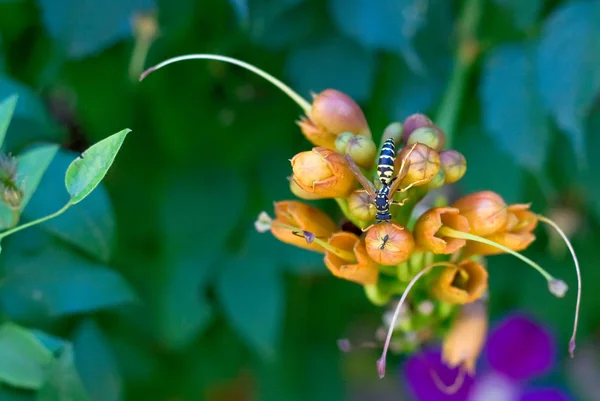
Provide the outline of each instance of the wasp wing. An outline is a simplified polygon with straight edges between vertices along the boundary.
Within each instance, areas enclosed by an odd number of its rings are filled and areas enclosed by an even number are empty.
[[[371,181],[367,179],[351,157],[346,153],[345,158],[352,172],[355,176],[362,186],[367,192],[372,199],[376,199],[376,189]]]

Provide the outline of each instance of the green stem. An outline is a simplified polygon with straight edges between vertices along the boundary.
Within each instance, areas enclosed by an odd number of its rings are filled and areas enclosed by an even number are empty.
[[[481,18],[483,5],[483,0],[466,0],[460,18],[458,36],[459,43],[456,53],[456,60],[452,72],[449,84],[444,95],[435,119],[436,124],[446,133],[446,146],[450,149],[457,125],[466,87],[473,68],[472,68],[479,54],[476,36],[479,23]]]
[[[438,230],[438,235],[474,241],[489,245],[508,253],[520,259],[535,269],[549,282],[557,280],[539,265],[530,259],[517,252],[514,251],[500,244],[482,237],[452,229],[446,226],[444,226]]]
[[[13,228],[4,232],[0,233],[0,239],[2,239],[17,232],[30,227],[44,222],[53,218],[57,217],[66,211],[72,204],[71,200],[59,210],[49,215]]]
[[[262,70],[248,63],[233,58],[211,54],[191,54],[168,59],[148,69],[141,74],[140,81],[146,78],[151,73],[163,67],[176,62],[194,59],[208,59],[221,61],[237,65],[250,71],[260,76],[268,81],[284,92],[286,94],[300,106],[307,115],[311,109],[311,104],[288,86],[273,76]]]

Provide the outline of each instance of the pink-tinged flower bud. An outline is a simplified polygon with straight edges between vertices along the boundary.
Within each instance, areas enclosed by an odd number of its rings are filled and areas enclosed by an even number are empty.
[[[465,216],[468,220],[470,229],[469,233],[478,236],[485,237],[500,231],[504,228],[508,220],[508,213],[507,206],[501,196],[491,191],[481,191],[466,196],[456,201],[452,206],[459,209],[461,215]]]
[[[444,133],[436,126],[431,126],[429,127],[421,127],[414,130],[409,136],[407,140],[407,146],[416,143],[422,143],[439,152],[444,147],[446,138]]]
[[[445,267],[433,286],[431,291],[434,296],[441,301],[452,304],[463,304],[472,302],[478,299],[484,294],[488,287],[488,273],[481,263],[470,260],[464,260],[456,265]]]
[[[281,201],[275,203],[274,207],[276,218],[271,225],[271,232],[280,241],[303,248],[319,252],[324,252],[323,248],[315,242],[308,243],[305,238],[287,227],[283,227],[276,223],[298,228],[298,231],[304,231],[312,233],[315,237],[325,239],[329,238],[332,234],[338,230],[337,226],[331,218],[325,213],[319,209],[298,201]]]
[[[438,207],[429,210],[419,217],[415,225],[414,232],[415,240],[418,245],[436,254],[452,254],[467,244],[465,239],[446,237],[437,232],[444,226],[463,232],[469,232],[469,225],[467,219],[459,214],[459,209],[448,207]]]
[[[394,163],[398,172],[404,159],[408,164],[408,169],[406,174],[402,180],[402,188],[412,184],[416,186],[424,185],[431,181],[437,174],[440,168],[440,160],[439,155],[435,150],[424,144],[418,143],[416,145],[406,146],[400,151]]]
[[[447,366],[451,368],[462,366],[472,377],[475,373],[475,369],[477,360],[483,348],[487,334],[487,311],[484,301],[477,301],[462,306],[458,315],[443,340],[442,353],[442,359]]]
[[[348,208],[351,215],[359,220],[367,222],[367,221],[371,221],[375,218],[376,214],[376,208],[369,194],[364,190],[354,190],[348,198]]]
[[[348,166],[344,156],[332,150],[321,147],[317,147],[309,151],[302,152],[294,156],[291,160],[293,172],[292,179],[303,192],[320,196],[322,198],[343,198],[349,195],[355,189],[356,185],[355,177]]]
[[[466,172],[467,168],[466,161],[465,157],[459,152],[454,150],[448,150],[440,152],[441,168],[444,170],[446,178],[446,183],[449,184],[456,182],[462,178]]]
[[[411,115],[406,118],[403,124],[404,131],[403,136],[403,141],[406,143],[408,140],[410,135],[417,129],[423,127],[431,127],[435,125],[428,116],[420,113],[416,113]]]
[[[413,237],[409,230],[399,225],[392,223],[380,223],[369,229],[365,238],[366,250],[370,257],[377,263],[388,266],[393,266],[401,263],[405,261],[410,257],[415,245]]]
[[[372,136],[363,112],[356,102],[347,95],[339,91],[332,89],[327,89],[314,97],[311,109],[307,118],[303,118],[299,123],[302,131],[309,141],[318,146],[322,146],[331,149],[335,149],[335,140],[338,135],[344,132],[351,132],[355,134],[359,134]]]
[[[327,251],[324,260],[326,266],[334,276],[358,283],[364,285],[374,285],[377,281],[379,273],[378,265],[369,257],[366,251],[364,243],[355,234],[342,231],[332,235],[328,242],[331,247],[340,250],[345,251],[345,254],[353,255],[352,259],[348,257],[344,258],[342,252]]]

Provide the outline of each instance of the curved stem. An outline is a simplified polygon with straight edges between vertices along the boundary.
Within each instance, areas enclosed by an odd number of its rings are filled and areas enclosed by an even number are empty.
[[[194,59],[208,59],[221,61],[237,65],[250,71],[260,76],[268,81],[284,92],[302,108],[304,112],[308,114],[311,108],[311,104],[288,86],[273,76],[262,70],[248,63],[229,57],[211,54],[191,54],[168,59],[148,69],[141,74],[140,81],[146,78],[151,73],[170,64],[182,61]]]
[[[530,259],[517,252],[514,251],[502,245],[487,239],[471,234],[452,229],[446,226],[444,226],[437,231],[440,236],[445,236],[464,239],[482,243],[495,247],[520,259],[535,269],[549,282],[556,280],[555,278],[539,265]]]
[[[425,267],[419,272],[414,277],[407,286],[400,299],[395,310],[391,321],[389,327],[381,357],[378,359],[377,364],[378,372],[381,379],[385,376],[386,360],[387,353],[394,330],[396,322],[400,313],[402,307],[411,289],[418,280],[421,277],[431,271],[434,267],[443,266],[452,266],[452,264],[447,262],[438,262]]]
[[[10,235],[27,228],[44,222],[60,215],[64,213],[72,204],[70,199],[69,202],[59,210],[49,215],[13,228],[4,232],[0,233],[0,240]]]
[[[579,314],[581,299],[581,276],[579,264],[576,254],[568,238],[561,228],[553,221],[541,215],[538,215],[538,219],[543,222],[553,227],[559,234],[565,242],[571,254],[575,264],[576,271],[578,283],[578,288],[575,312],[573,332],[569,344],[569,352],[571,357],[574,357],[574,351],[576,347],[576,338]]]

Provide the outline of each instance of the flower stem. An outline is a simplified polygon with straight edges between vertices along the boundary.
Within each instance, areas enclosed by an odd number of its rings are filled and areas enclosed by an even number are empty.
[[[447,148],[451,147],[453,138],[457,125],[466,87],[475,62],[480,52],[476,37],[478,27],[482,14],[483,4],[483,0],[466,0],[461,14],[458,31],[459,41],[458,47],[456,53],[456,59],[448,86],[442,100],[435,119],[436,124],[445,132]]]
[[[519,253],[512,250],[502,245],[488,239],[471,234],[452,229],[446,226],[442,226],[438,231],[438,235],[469,240],[486,244],[495,247],[520,259],[538,271],[549,283],[556,280],[553,276],[535,262]]]
[[[219,55],[209,54],[191,54],[168,59],[148,69],[141,74],[140,81],[146,78],[151,73],[163,67],[176,62],[194,59],[208,59],[221,61],[237,65],[250,71],[260,76],[268,81],[284,92],[302,108],[305,113],[309,113],[311,108],[311,104],[288,86],[273,76],[262,70],[252,65],[237,59]]]
[[[56,217],[64,213],[72,204],[70,199],[69,202],[65,205],[59,210],[49,215],[13,228],[4,232],[0,233],[0,240],[10,235],[22,230],[41,223]]]
[[[389,327],[381,357],[378,359],[377,364],[378,372],[381,379],[385,376],[386,362],[386,358],[393,332],[402,307],[411,289],[418,280],[421,277],[431,271],[434,267],[443,266],[454,266],[450,263],[446,262],[438,262],[424,267],[421,271],[417,273],[407,286],[400,299],[395,310],[391,321]]]
[[[576,270],[578,283],[578,288],[575,312],[574,324],[572,336],[569,343],[569,352],[571,357],[574,358],[574,351],[576,347],[576,338],[580,306],[581,298],[581,276],[579,264],[576,254],[567,236],[559,226],[555,222],[550,219],[540,215],[537,215],[538,219],[543,222],[553,227],[559,234],[565,242],[573,258]]]

